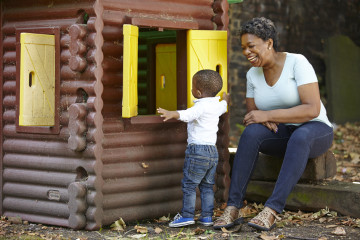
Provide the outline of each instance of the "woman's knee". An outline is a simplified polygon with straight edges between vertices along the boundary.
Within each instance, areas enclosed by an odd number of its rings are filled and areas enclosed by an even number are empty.
[[[306,130],[304,131],[299,131],[295,133],[295,132],[293,133],[288,142],[288,147],[291,146],[296,146],[297,148],[300,147],[300,148],[308,146],[309,147],[311,143],[312,139],[309,135]]]
[[[267,128],[261,124],[251,124],[246,127],[241,135],[241,138],[250,139],[260,139],[267,134],[268,134]]]

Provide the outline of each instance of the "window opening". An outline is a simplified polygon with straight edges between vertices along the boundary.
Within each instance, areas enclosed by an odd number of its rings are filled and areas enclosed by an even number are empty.
[[[81,88],[77,90],[77,94],[76,103],[86,103],[88,99],[88,95],[84,89]]]
[[[33,78],[34,75],[34,72],[30,72],[29,75],[29,87],[32,87],[33,83],[34,76]]]
[[[165,109],[168,101],[175,102],[175,108],[170,110],[176,110],[176,32],[177,31],[169,30],[160,31],[150,28],[140,28],[139,33],[138,71],[138,111],[139,115],[149,115],[156,114],[156,108],[161,104]],[[169,49],[165,49],[169,44],[173,44],[173,56],[169,58]],[[169,88],[172,84],[175,88]],[[168,96],[166,100],[164,94]]]

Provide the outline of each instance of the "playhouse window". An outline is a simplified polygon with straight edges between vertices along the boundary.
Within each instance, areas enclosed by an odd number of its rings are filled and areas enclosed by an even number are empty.
[[[57,48],[59,44],[58,38],[59,38],[57,29],[26,30],[17,30],[17,106],[17,131],[21,132],[44,133],[58,133],[59,129],[57,105],[57,100],[59,96],[59,63]]]
[[[127,118],[139,115],[148,115],[155,114],[157,106],[170,110],[180,109],[192,106],[194,98],[191,93],[191,85],[192,77],[198,70],[205,69],[212,69],[219,72],[223,78],[224,82],[223,88],[219,95],[224,91],[227,91],[227,31],[189,30],[179,32],[179,37],[177,31],[164,31],[160,32],[149,28],[145,29],[140,29],[132,25],[124,25],[124,42],[123,91],[123,106],[122,113],[124,118]],[[179,71],[187,74],[177,81]],[[177,65],[181,67],[185,69],[177,69]],[[175,45],[178,37],[178,43],[180,46]],[[179,51],[179,56],[177,56],[177,48]],[[178,65],[179,58],[181,63]],[[184,90],[178,88],[184,88]]]
[[[130,25],[124,25],[124,46],[123,95],[123,107],[122,111],[123,117],[131,117],[139,115],[152,115],[156,113],[156,108],[160,106],[167,109],[176,110],[177,106],[176,55],[176,31],[159,31],[149,28],[140,28]]]

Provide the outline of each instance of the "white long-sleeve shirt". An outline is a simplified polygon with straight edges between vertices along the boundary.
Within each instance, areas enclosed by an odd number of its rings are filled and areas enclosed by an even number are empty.
[[[225,100],[219,101],[221,97],[208,97],[194,100],[194,106],[185,110],[177,110],[180,116],[179,120],[187,123],[188,140],[188,144],[209,145],[216,145],[218,127],[219,117],[227,111],[227,103]]]

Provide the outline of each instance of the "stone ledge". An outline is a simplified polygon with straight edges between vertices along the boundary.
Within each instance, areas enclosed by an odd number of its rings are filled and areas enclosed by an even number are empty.
[[[300,177],[300,182],[307,182],[323,180],[324,179],[335,176],[336,172],[336,160],[334,155],[331,151],[327,151],[327,152],[320,156],[316,158],[309,159],[305,170],[301,178]],[[283,158],[275,157],[259,153],[259,157],[253,173],[251,177],[252,180],[277,181],[276,180],[282,164]],[[232,166],[233,159],[235,154],[232,154],[230,158],[230,163]]]
[[[360,185],[352,183],[338,182],[335,181],[322,184],[312,185],[314,184],[297,184],[289,196],[286,203],[286,209],[309,211],[317,211],[326,207],[343,215],[360,218],[360,209],[359,205],[360,199]],[[262,202],[264,203],[272,193],[275,183],[274,182],[258,181],[251,180],[248,186],[245,199],[249,201]]]

